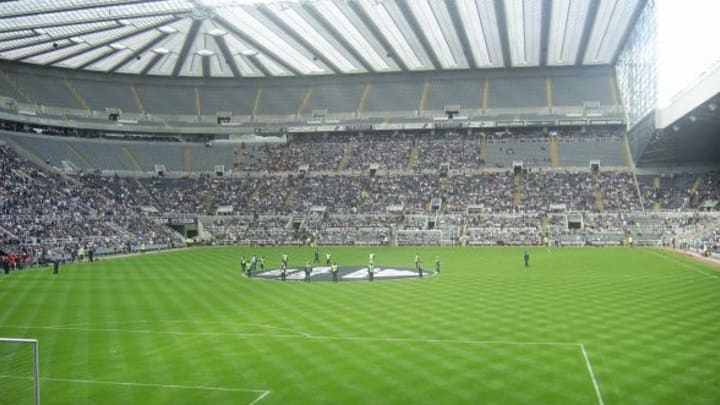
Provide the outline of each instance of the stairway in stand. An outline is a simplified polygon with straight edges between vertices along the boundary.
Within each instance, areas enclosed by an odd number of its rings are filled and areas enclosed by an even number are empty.
[[[516,208],[522,204],[522,174],[518,173],[513,176],[513,204]]]
[[[343,156],[338,164],[338,166],[335,172],[339,172],[345,170],[348,164],[350,158],[355,147],[355,143],[353,142],[349,142],[345,147]]]

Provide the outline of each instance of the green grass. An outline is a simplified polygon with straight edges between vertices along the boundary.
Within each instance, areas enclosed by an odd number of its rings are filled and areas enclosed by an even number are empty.
[[[311,249],[212,248],[182,251],[62,267],[59,277],[46,270],[0,275],[0,336],[39,338],[43,399],[49,404],[194,404],[198,403],[259,404],[481,404],[599,404],[591,373],[592,369],[604,404],[720,404],[720,270],[660,249],[531,249],[531,268],[522,267],[522,248],[377,248],[377,264],[410,267],[417,250],[428,264],[436,254],[444,261],[441,275],[421,280],[330,283],[276,282],[243,278],[239,273],[239,257],[257,252],[267,257],[269,267],[278,267],[281,253],[287,251],[294,266],[311,257]],[[0,403],[17,403],[12,390],[27,389],[29,381],[21,377],[29,368],[4,359],[0,354]],[[369,249],[332,248],[333,257],[341,264],[363,265]]]

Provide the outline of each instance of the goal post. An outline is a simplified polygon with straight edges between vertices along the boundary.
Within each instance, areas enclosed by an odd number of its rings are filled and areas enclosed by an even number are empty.
[[[15,403],[32,403],[36,405],[40,405],[39,351],[38,339],[4,337],[0,337],[0,381],[2,381],[3,390],[3,396],[9,396],[9,399]],[[28,381],[33,380],[32,394],[33,400],[29,399],[31,395]],[[15,389],[11,389],[14,385]]]

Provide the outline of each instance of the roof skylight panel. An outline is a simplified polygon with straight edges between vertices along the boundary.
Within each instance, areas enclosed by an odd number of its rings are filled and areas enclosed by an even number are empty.
[[[152,75],[163,76],[170,76],[172,73],[176,63],[178,62],[178,56],[175,52],[171,52],[162,56],[160,60],[149,70],[148,74]]]
[[[102,21],[104,22],[86,23],[75,24],[44,28],[44,30],[47,35],[52,37],[76,35],[91,31],[106,29],[117,27],[117,23],[113,21]]]
[[[607,64],[612,62],[612,59],[617,51],[623,35],[627,29],[632,17],[634,11],[638,6],[639,0],[601,0],[598,10],[598,16],[592,32],[586,54],[583,61],[587,64]]]
[[[91,70],[107,72],[114,67],[123,60],[133,54],[133,51],[129,49],[124,49],[113,53],[104,58],[88,67],[87,69]]]
[[[384,3],[366,0],[363,0],[359,2],[363,8],[373,20],[380,28],[398,55],[410,70],[417,70],[425,68],[422,63],[400,31],[399,27],[395,23],[385,7]]]
[[[92,60],[102,55],[107,54],[114,51],[113,49],[107,46],[103,46],[94,48],[73,57],[60,62],[56,63],[56,66],[66,67],[73,68],[78,68],[83,65]]]
[[[536,0],[504,0],[505,4],[505,10],[509,41],[510,45],[511,61],[513,66],[539,66],[540,52],[541,22],[541,2]]]
[[[439,59],[443,68],[452,68],[458,65],[451,51],[448,43],[443,33],[438,24],[436,17],[427,0],[415,0],[407,3],[420,24],[420,26],[427,38],[430,46]]]
[[[146,53],[137,58],[132,58],[126,63],[122,66],[118,67],[116,71],[120,73],[132,73],[137,74],[141,72],[147,65],[153,61],[152,54]]]
[[[225,10],[222,16],[228,23],[234,26],[239,30],[263,45],[271,51],[279,58],[298,69],[305,74],[322,73],[327,72],[317,65],[278,35],[270,28],[265,24],[260,22],[253,16],[241,7],[233,7]]]
[[[490,25],[483,22],[487,22],[487,15],[482,15],[483,10],[477,8],[477,3],[473,0],[458,0],[457,5],[461,21],[467,37],[469,46],[476,63],[479,67],[484,67],[498,65],[498,59],[497,54],[493,55],[489,44],[488,36],[486,36],[483,27],[487,27],[488,30],[496,29],[497,23]],[[492,9],[491,13],[494,19],[494,8],[491,2],[487,2]]]
[[[231,34],[224,37],[225,42],[241,74],[245,76],[248,75],[255,75],[259,74],[255,67],[250,64],[247,60],[247,56],[242,55],[244,51],[251,49],[249,45],[245,43],[234,35]]]
[[[550,32],[548,48],[548,65],[574,65],[576,60],[585,25],[585,21],[589,10],[589,2],[582,1],[562,0],[557,0],[552,3],[550,26]]]
[[[271,6],[271,10],[279,17],[289,23],[288,25],[299,35],[306,39],[316,47],[322,54],[330,59],[338,68],[344,72],[353,72],[359,70],[352,63],[327,40],[304,19],[298,12],[291,8],[284,9]]]
[[[48,42],[15,49],[7,51],[0,52],[0,57],[7,59],[14,60],[21,59],[37,52],[44,51],[50,51],[57,48],[53,45],[57,43],[57,47],[66,46],[72,43],[68,40],[60,40],[53,43]]]
[[[0,42],[0,50],[13,48],[20,47],[28,45],[37,43],[46,42],[51,39],[46,36],[37,36],[31,37],[17,39],[13,40],[3,41]]]
[[[66,0],[62,1],[52,0],[24,0],[18,1],[0,3],[0,16],[11,16],[20,14],[33,13],[37,14],[47,12],[57,11],[69,8],[80,7],[96,7],[106,5],[116,5],[120,3],[129,3],[137,0]]]
[[[4,32],[0,32],[0,40],[12,39],[20,37],[30,36],[38,34],[35,31],[31,30],[20,30],[18,31]]]
[[[335,28],[356,50],[374,69],[381,71],[390,70],[391,68],[364,36],[342,11],[333,2],[327,1],[313,3],[313,7],[325,17]]]
[[[89,48],[89,45],[84,43],[78,43],[71,46],[66,46],[61,48],[53,49],[48,52],[33,56],[29,58],[22,60],[25,62],[41,64],[47,64],[88,48]]]
[[[292,73],[283,68],[283,67],[267,56],[259,52],[255,57],[259,63],[263,65],[273,76],[291,76]]]

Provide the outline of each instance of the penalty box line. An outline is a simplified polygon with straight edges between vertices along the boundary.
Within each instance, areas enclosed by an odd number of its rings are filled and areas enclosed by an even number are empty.
[[[349,336],[329,336],[304,334],[275,334],[253,333],[193,332],[137,329],[101,328],[92,328],[45,326],[14,326],[2,325],[0,327],[24,329],[66,330],[73,331],[152,334],[152,333],[173,335],[204,336],[262,337],[271,338],[329,340],[363,341],[398,342],[427,343],[466,344],[485,345],[513,345],[536,346],[566,346],[578,348],[585,362],[596,396],[599,405],[604,405],[601,389],[585,346],[583,343],[569,342],[546,342],[520,341],[484,340],[415,338],[383,337]],[[250,392],[264,392],[253,404],[265,397],[271,391],[255,390],[244,390]]]
[[[170,389],[202,390],[207,391],[232,392],[245,392],[259,394],[249,405],[254,405],[271,393],[271,390],[264,390],[240,388],[228,387],[204,386],[199,386],[172,384],[146,383],[136,382],[106,381],[99,380],[81,379],[57,378],[53,377],[39,377],[43,381],[60,382],[89,384],[106,385],[127,386],[132,387],[146,387]],[[33,376],[22,376],[0,375],[0,378],[11,379],[33,379]]]
[[[583,343],[580,343],[579,346],[587,368],[589,374],[591,378],[598,402],[599,405],[604,405],[604,401],[602,395],[599,384],[596,377],[594,370],[591,363],[590,358]]]
[[[559,346],[569,346],[578,347],[580,343],[574,342],[526,341],[485,340],[455,339],[395,337],[351,336],[341,336],[313,335],[299,331],[294,334],[287,334],[228,332],[212,332],[169,330],[109,328],[66,327],[60,326],[38,326],[0,325],[0,328],[52,330],[61,331],[77,331],[109,333],[163,334],[181,336],[216,336],[239,337],[260,337],[286,339],[299,339],[365,341],[425,343],[436,343],[459,344],[496,345]]]

